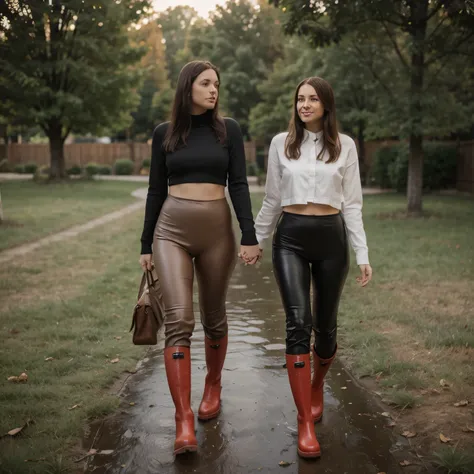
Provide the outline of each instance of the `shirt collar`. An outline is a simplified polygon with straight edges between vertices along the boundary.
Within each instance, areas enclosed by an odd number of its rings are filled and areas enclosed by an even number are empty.
[[[313,141],[317,141],[321,139],[323,136],[323,130],[321,130],[315,133],[305,129],[305,138],[308,138]]]

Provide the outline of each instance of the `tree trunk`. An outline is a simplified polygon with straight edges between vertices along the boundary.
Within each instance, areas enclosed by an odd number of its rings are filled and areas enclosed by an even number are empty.
[[[0,224],[3,222],[4,218],[3,213],[3,209],[1,195],[1,190],[0,192]]]
[[[364,133],[365,129],[365,125],[363,121],[360,121],[358,128],[358,137],[359,159],[359,165],[361,177],[362,185],[366,186],[367,182],[367,171],[366,155],[365,138]]]
[[[50,126],[48,135],[50,146],[50,167],[49,178],[52,180],[58,180],[68,178],[65,167],[64,144],[65,139],[62,135],[62,128],[60,124],[55,124]]]
[[[412,42],[411,69],[410,108],[410,130],[408,176],[407,192],[408,204],[407,210],[409,215],[422,215],[423,167],[423,145],[422,102],[424,75],[424,53],[427,24],[428,4],[428,0],[420,0],[413,3],[411,8],[412,28],[410,33]]]

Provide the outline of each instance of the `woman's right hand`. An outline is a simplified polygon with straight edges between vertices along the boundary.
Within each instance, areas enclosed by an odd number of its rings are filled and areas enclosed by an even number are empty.
[[[142,254],[140,257],[139,261],[141,268],[142,266],[143,271],[150,270],[151,272],[153,264],[152,258],[152,254]]]

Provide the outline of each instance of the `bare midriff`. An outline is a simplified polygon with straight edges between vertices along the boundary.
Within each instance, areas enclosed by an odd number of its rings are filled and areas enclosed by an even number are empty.
[[[175,197],[186,199],[209,201],[225,198],[225,187],[221,185],[209,183],[184,183],[182,184],[177,184],[169,187],[169,194]]]
[[[282,207],[284,212],[305,215],[318,215],[316,216],[338,214],[340,211],[332,206],[324,204],[310,203],[305,204],[296,204]]]

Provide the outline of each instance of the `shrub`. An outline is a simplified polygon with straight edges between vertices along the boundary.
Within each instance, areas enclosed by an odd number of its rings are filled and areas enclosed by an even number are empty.
[[[257,176],[258,171],[258,167],[256,163],[247,163],[247,176]]]
[[[4,173],[11,172],[13,171],[13,167],[11,163],[10,163],[5,159],[1,160],[0,161],[0,172]]]
[[[114,168],[115,174],[118,175],[131,175],[133,172],[134,168],[134,164],[131,160],[127,159],[118,159],[115,163]]]
[[[102,175],[110,175],[112,171],[111,166],[107,165],[101,165],[99,169],[99,174]]]
[[[449,145],[432,142],[426,142],[424,146],[423,187],[426,190],[436,190],[455,186],[456,180],[457,152],[456,148]],[[371,172],[372,177],[376,184],[384,188],[393,188],[399,191],[406,191],[408,178],[409,149],[407,144],[402,144],[381,148],[375,153],[373,166]]]
[[[25,170],[24,165],[20,164],[18,164],[14,166],[14,172],[17,173],[25,173]]]
[[[35,163],[26,163],[24,167],[24,172],[30,174],[35,174],[38,168],[38,165]]]
[[[100,169],[99,165],[93,162],[91,162],[87,164],[85,168],[87,176],[93,176],[98,174]]]
[[[148,158],[147,158],[142,161],[142,168],[147,168],[149,169],[151,164],[151,160]]]
[[[371,181],[382,188],[387,188],[391,187],[391,181],[389,175],[389,166],[396,161],[400,145],[395,145],[393,146],[385,146],[380,148],[374,153],[373,162],[371,169]]]
[[[78,165],[74,165],[67,169],[67,174],[70,175],[81,175],[82,173],[82,168]]]

